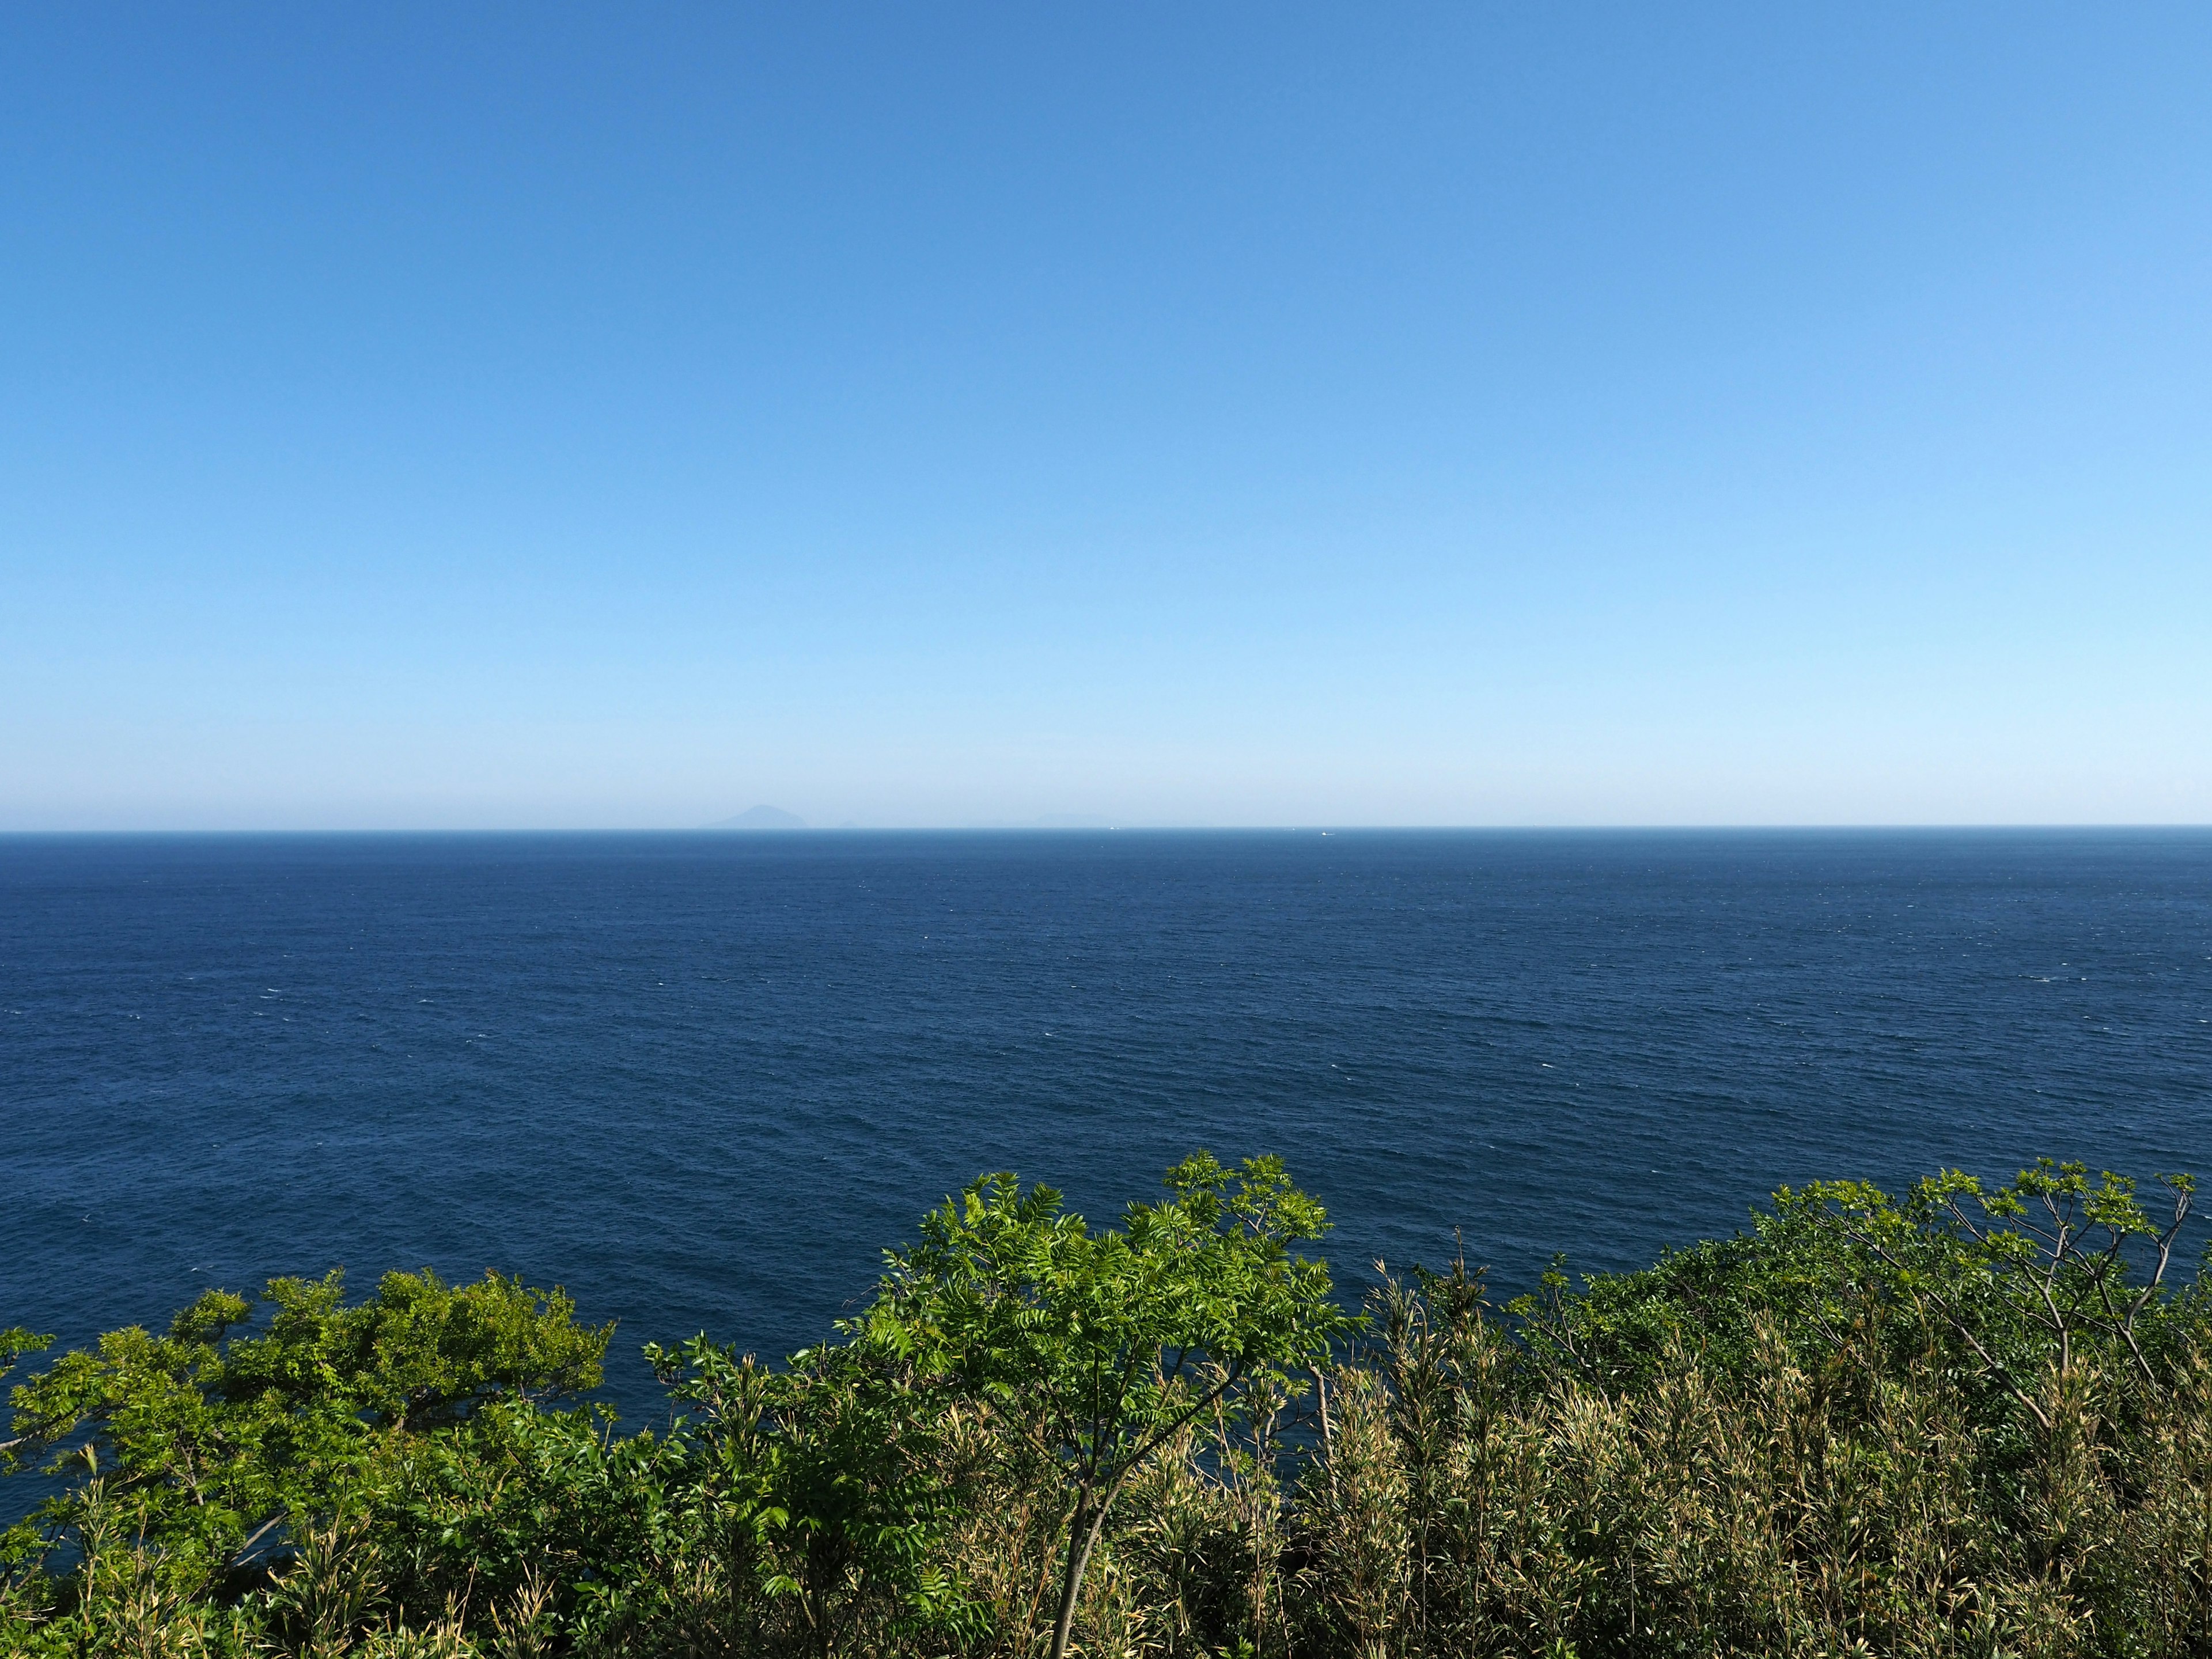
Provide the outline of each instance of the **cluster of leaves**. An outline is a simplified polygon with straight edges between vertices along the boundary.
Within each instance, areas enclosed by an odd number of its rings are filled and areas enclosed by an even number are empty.
[[[398,1274],[350,1306],[337,1279],[275,1281],[258,1301],[206,1296],[161,1336],[125,1330],[20,1385],[4,1468],[59,1478],[63,1488],[7,1535],[0,1566],[0,1650],[41,1655],[285,1653],[363,1659],[576,1655],[2212,1655],[2212,1286],[2172,1274],[2194,1190],[2172,1176],[2155,1220],[2126,1181],[2047,1162],[1996,1188],[1945,1173],[1895,1200],[1861,1182],[1784,1189],[1743,1235],[1669,1255],[1648,1271],[1570,1283],[1563,1269],[1503,1311],[1466,1265],[1383,1279],[1358,1321],[1338,1309],[1325,1266],[1297,1253],[1327,1220],[1272,1158],[1230,1169],[1201,1153],[1169,1172],[1164,1196],[1092,1229],[1048,1188],[987,1176],[926,1218],[915,1244],[890,1255],[874,1302],[827,1342],[770,1367],[706,1338],[647,1352],[674,1407],[665,1431],[629,1433],[575,1400],[596,1384],[607,1333],[577,1326],[568,1300],[495,1276],[465,1288]],[[3,1331],[0,1364],[42,1345]]]
[[[1056,1470],[1071,1508],[1060,1592],[1048,1650],[1053,1659],[1066,1652],[1087,1565],[1125,1485],[1160,1449],[1200,1416],[1324,1355],[1348,1323],[1333,1305],[1326,1264],[1297,1257],[1292,1247],[1321,1236],[1328,1224],[1321,1206],[1291,1185],[1279,1158],[1250,1160],[1236,1174],[1201,1152],[1167,1173],[1168,1199],[1129,1206],[1123,1228],[1093,1234],[1046,1186],[1023,1192],[1011,1174],[987,1178],[925,1218],[919,1245],[891,1257],[883,1291],[863,1328],[868,1340],[906,1358],[951,1395],[992,1407],[1026,1439],[1039,1465]]]
[[[568,1299],[496,1276],[456,1291],[430,1275],[389,1274],[367,1302],[348,1305],[340,1278],[274,1280],[257,1301],[210,1291],[158,1336],[133,1328],[64,1358],[17,1389],[9,1468],[46,1453],[48,1474],[74,1477],[0,1542],[0,1617],[20,1639],[55,1653],[80,1651],[153,1607],[194,1645],[279,1641],[334,1654],[355,1640],[401,1650],[423,1640],[621,1651],[806,1651],[988,1643],[1005,1607],[974,1593],[947,1540],[975,1516],[992,1471],[1050,1469],[1055,1522],[1042,1566],[1064,1580],[1053,1650],[1066,1647],[1088,1559],[1123,1487],[1201,1413],[1239,1399],[1289,1364],[1320,1356],[1340,1326],[1325,1269],[1291,1253],[1325,1220],[1273,1159],[1231,1170],[1202,1154],[1170,1172],[1167,1199],[1131,1206],[1121,1228],[1091,1231],[1048,1189],[988,1176],[927,1219],[917,1248],[892,1256],[876,1304],[830,1341],[772,1369],[706,1338],[647,1352],[678,1410],[667,1434],[616,1435],[611,1419],[562,1403],[597,1385],[608,1332],[577,1327]]]
[[[2212,1304],[2204,1276],[2176,1289],[2170,1273],[2194,1195],[2187,1176],[2161,1178],[2165,1214],[2154,1219],[2127,1180],[2046,1160],[1996,1187],[1953,1170],[1919,1182],[1900,1200],[1858,1181],[1783,1189],[1747,1233],[1669,1255],[1651,1269],[1571,1284],[1559,1266],[1498,1320],[1465,1271],[1387,1281],[1378,1297],[1376,1350],[1342,1378],[1368,1437],[1364,1490],[1387,1511],[1395,1589],[1342,1607],[1339,1632],[1437,1651],[1518,1651],[1534,1632],[1584,1652],[1838,1652],[1860,1642],[1887,1652],[2212,1653]],[[1334,1579],[1373,1582],[1380,1569],[1339,1563]],[[1336,1490],[1355,1468],[1335,1459]]]
[[[254,1544],[289,1516],[314,1514],[352,1486],[389,1438],[453,1425],[488,1399],[525,1400],[596,1387],[609,1332],[575,1326],[570,1303],[497,1276],[455,1290],[430,1274],[387,1273],[371,1298],[349,1307],[338,1273],[319,1280],[274,1279],[256,1303],[220,1290],[206,1292],[157,1337],[137,1327],[108,1334],[91,1350],[69,1353],[17,1390],[10,1468],[60,1449],[56,1471],[79,1459],[110,1500],[131,1505],[173,1573],[192,1582],[216,1582],[240,1568]],[[82,1523],[83,1487],[58,1493],[0,1540],[0,1566],[20,1572]]]

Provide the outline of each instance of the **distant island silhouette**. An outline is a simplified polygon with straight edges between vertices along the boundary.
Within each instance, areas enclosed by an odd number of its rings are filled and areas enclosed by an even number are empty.
[[[769,805],[757,805],[738,816],[705,826],[712,830],[801,830],[807,827],[804,820],[791,813]]]

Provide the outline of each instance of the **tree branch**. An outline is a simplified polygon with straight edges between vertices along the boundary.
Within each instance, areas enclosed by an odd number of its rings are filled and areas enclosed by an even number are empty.
[[[285,1518],[287,1511],[279,1510],[264,1522],[231,1555],[228,1563],[228,1570],[234,1571],[241,1565],[258,1541]]]

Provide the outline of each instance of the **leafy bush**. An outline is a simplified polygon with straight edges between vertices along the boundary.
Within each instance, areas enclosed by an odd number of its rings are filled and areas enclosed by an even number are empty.
[[[338,1279],[273,1281],[256,1301],[211,1292],[158,1335],[118,1331],[21,1382],[3,1471],[49,1470],[63,1487],[0,1544],[0,1651],[47,1656],[958,1655],[1680,1655],[2212,1656],[2212,1306],[2205,1278],[2172,1272],[2193,1193],[2172,1177],[2154,1219],[2127,1182],[2046,1162],[1996,1188],[1947,1173],[1895,1200],[1861,1182],[1784,1190],[1742,1235],[1672,1253],[1647,1271],[1572,1282],[1557,1267],[1535,1294],[1498,1309],[1465,1263],[1384,1277],[1356,1322],[1335,1309],[1324,1265],[1296,1254],[1327,1222],[1272,1159],[1229,1170],[1202,1154],[1170,1171],[1167,1197],[1092,1230],[1048,1190],[991,1176],[930,1215],[862,1316],[775,1368],[706,1339],[647,1351],[677,1409],[668,1432],[626,1434],[587,1406],[607,1334],[576,1325],[567,1298],[495,1276],[464,1288],[398,1273],[351,1305]],[[0,1362],[40,1349],[30,1332],[5,1331]]]

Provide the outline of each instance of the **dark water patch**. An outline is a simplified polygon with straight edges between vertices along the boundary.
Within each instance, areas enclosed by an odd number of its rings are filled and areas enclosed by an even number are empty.
[[[949,1188],[998,1166],[1055,1181],[1087,1214],[1109,1215],[1191,1147],[1282,1152],[1339,1220],[1328,1252],[1340,1267],[1446,1256],[1456,1229],[1510,1287],[1562,1249],[1588,1268],[1640,1265],[1663,1245],[1729,1230],[1775,1184],[1846,1172],[1898,1179],[1945,1164],[2001,1173],[2048,1151],[2140,1172],[2212,1163],[2212,834],[2150,832],[1166,834],[14,838],[0,840],[0,1319],[84,1337],[278,1272],[428,1265],[471,1278],[489,1265],[568,1287],[590,1317],[620,1319],[618,1391],[641,1405],[650,1390],[635,1346],[704,1328],[772,1352],[810,1340],[869,1286],[878,1253]]]

